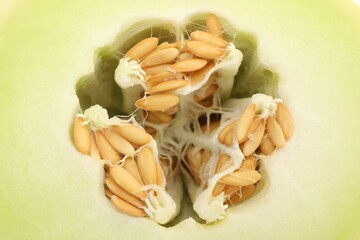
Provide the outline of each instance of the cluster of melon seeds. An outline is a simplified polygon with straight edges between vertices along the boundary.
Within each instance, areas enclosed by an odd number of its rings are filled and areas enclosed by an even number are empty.
[[[206,121],[199,122],[195,116],[189,126],[182,121],[183,128],[178,129],[189,129],[186,134],[181,131],[177,134],[174,129],[174,134],[179,138],[186,136],[180,143],[186,146],[183,156],[183,172],[187,179],[188,188],[194,204],[194,208],[201,218],[209,222],[215,221],[222,218],[228,205],[233,205],[250,197],[255,191],[257,182],[261,179],[258,161],[265,155],[271,154],[275,149],[284,147],[286,139],[291,137],[293,129],[293,123],[289,113],[280,99],[276,99],[262,94],[255,94],[243,109],[243,113],[239,113],[239,104],[234,104],[235,108],[224,109],[210,108],[204,109],[204,113],[196,112],[201,116],[205,116]],[[242,100],[242,105],[250,99]],[[211,114],[220,117],[211,118]]]
[[[176,212],[176,205],[172,198],[166,191],[167,181],[172,173],[172,169],[166,169],[167,174],[165,176],[163,167],[158,158],[158,153],[155,141],[132,117],[128,120],[123,120],[117,117],[109,118],[106,110],[98,105],[96,105],[84,111],[84,114],[78,114],[74,124],[74,143],[77,149],[82,153],[87,154],[96,159],[103,159],[105,163],[106,176],[105,183],[105,194],[121,212],[134,216],[147,216],[162,224],[166,223],[174,217]],[[172,166],[164,166],[168,168]]]
[[[193,95],[194,102],[206,106],[211,106],[213,103],[213,96],[219,89],[219,85],[223,82],[225,95],[228,95],[232,85],[232,81],[219,81],[219,75],[223,75],[223,78],[233,78],[242,61],[242,53],[231,43],[229,43],[222,38],[222,28],[217,17],[213,15],[209,15],[207,22],[206,31],[196,31],[189,33],[188,38],[182,37],[178,40],[174,42],[163,42],[159,45],[159,39],[155,37],[149,37],[135,44],[124,56],[120,61],[115,73],[115,80],[120,87],[125,89],[140,85],[143,89],[143,98],[136,100],[135,105],[137,108],[146,111],[145,115],[147,122],[158,124],[170,124],[178,110],[178,105],[182,96]],[[233,68],[225,74],[216,73],[218,69],[226,70],[228,68]]]
[[[218,136],[218,141],[228,146],[231,146],[235,140],[240,146],[241,151],[246,157],[252,155],[256,150],[265,155],[270,155],[276,148],[281,148],[285,146],[285,141],[291,137],[293,130],[293,123],[290,115],[287,109],[279,98],[274,100],[270,97],[266,97],[257,93],[252,99],[252,103],[246,107],[246,108],[239,118],[239,119],[231,123],[222,129]]]
[[[284,147],[286,140],[292,136],[293,125],[290,115],[282,101],[263,94],[254,94],[251,99],[229,99],[234,82],[234,78],[241,64],[243,55],[233,44],[223,39],[223,29],[218,18],[212,14],[207,16],[205,29],[187,32],[185,37],[180,30],[175,41],[158,43],[160,38],[151,36],[133,44],[120,60],[114,74],[114,79],[123,91],[123,99],[130,108],[135,106],[138,110],[128,120],[115,117],[109,119],[106,110],[97,105],[93,106],[77,116],[74,127],[74,144],[80,152],[107,161],[105,185],[105,193],[121,212],[134,216],[147,216],[162,224],[171,220],[179,210],[179,203],[174,204],[180,193],[181,188],[175,186],[176,179],[181,182],[180,169],[195,210],[199,216],[207,222],[214,222],[224,217],[228,206],[237,204],[253,194],[260,179],[259,162],[263,156],[271,154],[275,149]]]

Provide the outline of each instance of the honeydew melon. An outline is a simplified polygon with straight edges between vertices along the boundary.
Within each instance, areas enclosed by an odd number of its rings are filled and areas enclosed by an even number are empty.
[[[0,101],[1,107],[0,130],[2,134],[0,149],[2,165],[0,169],[0,239],[113,239],[120,238],[139,239],[188,239],[195,238],[218,239],[355,239],[359,238],[360,204],[358,149],[360,129],[357,120],[360,116],[358,105],[360,98],[356,92],[360,84],[360,8],[354,2],[326,1],[287,1],[252,3],[246,1],[213,3],[211,9],[203,2],[184,1],[170,7],[168,2],[160,1],[156,4],[147,1],[121,3],[114,1],[103,3],[95,1],[80,2],[66,1],[54,1],[48,2],[29,0],[15,5],[6,18],[0,20]],[[285,148],[280,150],[262,162],[263,179],[257,194],[246,202],[229,210],[227,216],[223,221],[210,225],[203,225],[195,221],[190,211],[185,208],[174,225],[167,228],[145,218],[130,217],[117,212],[103,194],[103,170],[101,164],[79,153],[74,149],[69,131],[79,103],[75,93],[75,83],[82,74],[93,70],[92,56],[96,48],[110,42],[127,22],[154,15],[180,22],[195,12],[214,10],[234,24],[236,28],[257,37],[253,43],[257,47],[258,59],[275,69],[279,76],[278,93],[286,102],[293,116],[295,127],[294,135]],[[242,97],[250,97],[252,88],[259,91],[263,85],[247,88],[252,80],[272,73],[265,69],[241,78],[249,81],[236,84],[235,89],[240,92]]]

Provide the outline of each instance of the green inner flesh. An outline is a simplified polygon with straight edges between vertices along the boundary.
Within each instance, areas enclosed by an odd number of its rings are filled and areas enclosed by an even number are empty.
[[[176,41],[176,31],[169,22],[169,25],[163,20],[158,20],[154,19],[140,22],[133,25],[120,34],[114,42],[98,49],[95,54],[94,67],[94,72],[84,76],[76,83],[76,91],[82,111],[94,105],[98,104],[108,110],[109,116],[129,114],[135,109],[135,107],[129,111],[129,107],[122,104],[125,91],[134,90],[130,89],[122,90],[116,83],[114,79],[114,73],[119,61],[126,52],[135,44],[145,38],[152,36],[159,38],[159,44],[166,41],[171,43]],[[226,20],[220,19],[224,25],[224,39],[232,43],[243,53],[244,57],[241,65],[235,77],[234,84],[231,94],[231,98],[248,98],[257,93],[263,93],[277,98],[278,75],[271,69],[262,64],[257,55],[257,44],[255,38],[250,34],[235,30]],[[181,208],[181,214],[165,226],[173,226],[185,219],[191,217],[199,223],[205,223],[205,221],[201,220],[194,211],[189,197],[185,196]],[[199,30],[206,31],[205,22],[207,14],[201,14],[190,17],[186,25],[182,28],[184,37],[189,36],[192,31]]]

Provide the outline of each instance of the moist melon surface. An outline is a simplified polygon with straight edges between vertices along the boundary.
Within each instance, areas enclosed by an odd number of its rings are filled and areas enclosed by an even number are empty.
[[[33,239],[64,238],[69,239],[98,239],[122,237],[152,239],[216,238],[291,239],[309,238],[314,239],[357,239],[356,227],[359,223],[359,208],[360,190],[356,187],[359,180],[359,166],[357,162],[360,127],[357,122],[360,114],[357,105],[360,99],[355,90],[359,88],[360,23],[355,14],[360,10],[353,2],[290,3],[285,1],[277,3],[253,3],[224,1],[220,4],[214,4],[213,8],[236,25],[238,29],[250,32],[257,37],[259,59],[276,68],[280,76],[279,93],[291,111],[296,127],[293,138],[286,147],[261,163],[265,181],[259,193],[245,203],[229,210],[228,216],[217,224],[205,226],[198,223],[183,213],[184,220],[170,228],[162,227],[147,219],[129,217],[116,212],[103,194],[103,168],[97,162],[77,152],[74,148],[69,130],[78,104],[74,89],[76,79],[82,74],[92,70],[92,56],[95,48],[108,42],[130,18],[135,21],[145,10],[151,16],[159,10],[149,3],[130,2],[120,6],[115,1],[106,3],[89,2],[85,3],[26,1],[16,5],[9,17],[0,24],[0,81],[1,85],[0,104],[1,108],[0,129],[2,133],[0,152],[3,165],[0,171],[0,237],[6,239],[22,238]],[[183,17],[198,11],[208,11],[201,2],[197,4],[185,1],[175,8],[170,7],[166,4],[159,4],[164,13],[160,16],[180,21]]]

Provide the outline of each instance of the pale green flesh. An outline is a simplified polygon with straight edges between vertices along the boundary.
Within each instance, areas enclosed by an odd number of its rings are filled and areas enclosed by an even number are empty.
[[[260,59],[276,69],[280,76],[279,94],[287,104],[295,120],[295,132],[285,149],[279,151],[262,164],[266,175],[263,188],[249,201],[230,210],[226,219],[214,225],[204,226],[189,219],[172,228],[164,228],[149,220],[127,217],[117,212],[102,194],[102,170],[96,162],[76,152],[71,142],[59,139],[70,139],[68,131],[77,103],[74,87],[76,79],[83,74],[92,70],[92,54],[97,47],[105,44],[114,37],[122,23],[146,10],[151,13],[160,12],[168,17],[185,15],[190,12],[177,10],[191,5],[193,10],[209,10],[197,7],[204,4],[184,0],[176,6],[130,1],[125,5],[112,1],[105,3],[94,1],[83,3],[71,1],[54,1],[50,4],[43,1],[29,1],[20,4],[6,23],[0,25],[0,106],[1,110],[0,129],[2,134],[0,149],[2,164],[0,171],[0,239],[90,239],[119,239],[125,235],[137,239],[187,239],[191,238],[218,239],[356,239],[359,224],[360,194],[358,184],[360,180],[358,158],[360,151],[359,103],[360,72],[359,68],[360,58],[360,27],[359,10],[351,1],[338,8],[327,1],[289,3],[289,1],[259,3],[224,1],[214,5],[213,9],[226,13],[225,17],[236,24],[236,28],[253,33],[258,38]]]

